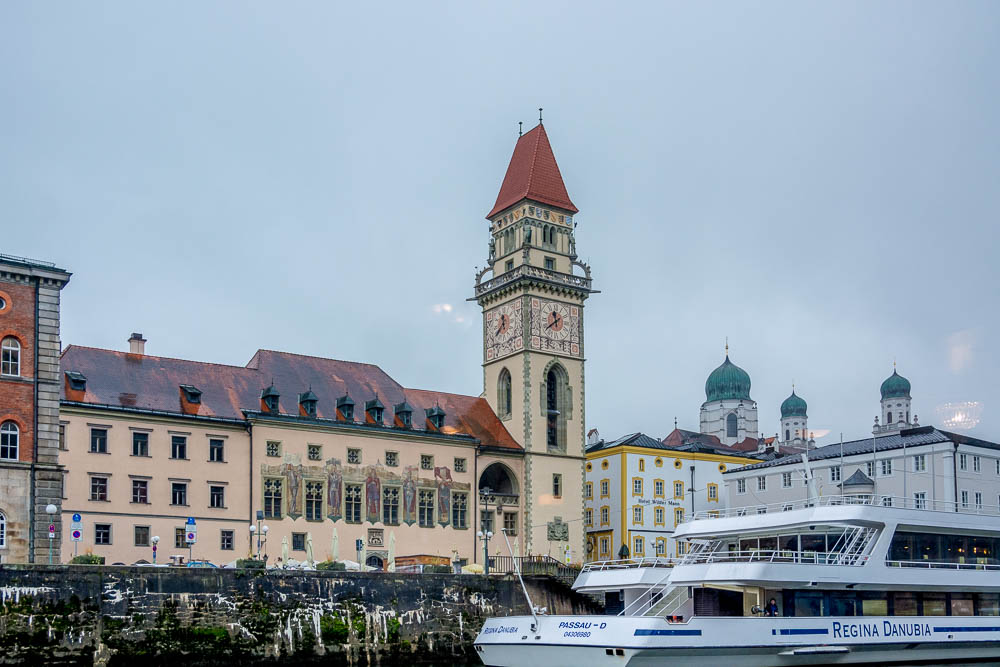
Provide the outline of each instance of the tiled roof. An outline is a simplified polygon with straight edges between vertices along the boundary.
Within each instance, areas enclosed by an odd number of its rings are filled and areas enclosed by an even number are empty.
[[[715,436],[676,428],[661,441],[667,448],[685,451],[703,451],[725,455],[756,457],[756,453],[758,449],[758,441],[752,437],[730,446],[724,444]]]
[[[611,448],[623,445],[663,450],[668,449],[663,443],[642,433],[633,433],[611,441],[606,441],[602,440],[586,448],[588,453]]]
[[[843,488],[854,486],[874,486],[874,481],[864,473],[863,473],[860,468],[845,481],[838,485]]]
[[[909,429],[904,429],[896,433],[875,438],[876,453],[908,447],[945,442],[952,442],[977,446],[989,449],[1000,450],[1000,444],[940,430],[931,426],[925,426]],[[844,456],[852,456],[866,453],[871,454],[873,438],[862,439],[843,443],[843,447],[838,443],[831,444],[808,451],[809,461],[816,461],[839,458],[842,451]],[[801,454],[778,457],[773,460],[741,467],[739,471],[753,470],[792,464],[797,465],[801,464]],[[729,474],[737,470],[730,470],[725,474]]]
[[[64,381],[61,398],[90,404],[143,409],[182,414],[179,385],[192,385],[202,392],[197,416],[244,419],[243,410],[260,411],[262,391],[273,384],[280,395],[279,412],[285,415],[299,415],[297,396],[310,389],[317,397],[317,418],[336,419],[336,399],[347,394],[360,403],[378,396],[385,404],[409,403],[421,415],[424,409],[440,405],[447,415],[442,433],[470,435],[488,446],[522,450],[483,398],[404,388],[376,365],[264,350],[259,350],[245,367],[144,355],[71,345],[62,353],[62,370],[81,372],[87,379],[86,393],[68,391]],[[414,420],[415,431],[423,427],[422,420]],[[391,414],[386,421],[391,425]]]
[[[543,125],[540,124],[518,139],[494,207],[486,217],[489,218],[524,199],[528,199],[553,206],[574,213],[578,211],[570,199],[557,164]]]

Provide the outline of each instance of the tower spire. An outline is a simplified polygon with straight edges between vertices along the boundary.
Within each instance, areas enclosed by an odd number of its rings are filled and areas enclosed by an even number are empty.
[[[543,108],[539,107],[539,124],[542,124],[542,114]]]
[[[725,339],[725,353],[728,358],[729,345],[728,347],[728,336],[726,336]]]

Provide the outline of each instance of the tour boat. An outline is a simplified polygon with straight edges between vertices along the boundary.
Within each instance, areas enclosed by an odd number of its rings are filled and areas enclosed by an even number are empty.
[[[825,496],[792,503],[697,514],[677,527],[674,536],[690,549],[681,557],[609,561],[586,564],[573,585],[578,592],[624,595],[622,610],[616,615],[555,616],[532,607],[532,615],[487,619],[474,644],[484,664],[495,667],[535,665],[577,667],[588,665],[725,665],[731,667],[774,665],[1000,663],[1000,512],[998,508],[933,501],[918,497]],[[778,609],[774,617],[766,613],[773,598]]]

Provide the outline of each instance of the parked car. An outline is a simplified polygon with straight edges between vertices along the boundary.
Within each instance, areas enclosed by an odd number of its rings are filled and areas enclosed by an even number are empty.
[[[208,561],[200,560],[192,560],[187,563],[185,567],[192,568],[218,568],[219,566]]]

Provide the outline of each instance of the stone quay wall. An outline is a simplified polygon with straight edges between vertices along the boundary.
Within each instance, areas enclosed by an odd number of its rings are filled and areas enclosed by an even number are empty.
[[[473,575],[269,571],[246,569],[202,569],[86,566],[4,565],[0,571],[0,664],[155,665],[275,664],[374,665],[416,664],[447,665],[479,664],[472,643],[486,617],[526,613],[528,609],[517,578]],[[602,613],[603,609],[590,598],[576,593],[564,582],[550,577],[525,577],[525,583],[535,605],[547,608],[549,614]]]

